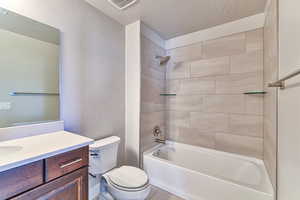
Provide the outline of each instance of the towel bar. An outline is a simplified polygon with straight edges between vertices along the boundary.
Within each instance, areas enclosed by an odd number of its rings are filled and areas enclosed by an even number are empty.
[[[280,79],[279,80],[268,84],[268,87],[279,87],[281,89],[285,89],[285,81],[296,76],[300,74],[300,69],[299,69],[295,71]]]

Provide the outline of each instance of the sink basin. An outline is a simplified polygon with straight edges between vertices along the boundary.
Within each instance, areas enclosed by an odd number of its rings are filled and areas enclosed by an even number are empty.
[[[0,154],[1,156],[5,156],[13,154],[18,152],[22,150],[22,147],[20,146],[0,146]]]

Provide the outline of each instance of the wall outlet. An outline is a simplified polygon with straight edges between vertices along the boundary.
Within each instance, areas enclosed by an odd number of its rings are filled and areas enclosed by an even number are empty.
[[[11,102],[0,102],[0,110],[10,110],[11,108]]]

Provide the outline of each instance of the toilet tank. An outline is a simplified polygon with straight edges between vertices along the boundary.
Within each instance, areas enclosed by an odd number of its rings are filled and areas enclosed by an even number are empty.
[[[101,140],[95,141],[95,143],[91,145],[90,146],[89,155],[90,153],[89,160],[90,161],[89,168],[89,172],[94,175],[96,175],[103,174],[117,166],[117,161],[118,147],[120,142],[120,138],[115,136],[113,136]]]

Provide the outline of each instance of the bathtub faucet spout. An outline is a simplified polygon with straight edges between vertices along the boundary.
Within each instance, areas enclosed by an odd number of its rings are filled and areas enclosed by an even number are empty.
[[[165,139],[161,139],[157,138],[156,137],[155,142],[163,144],[166,144],[166,140]]]

